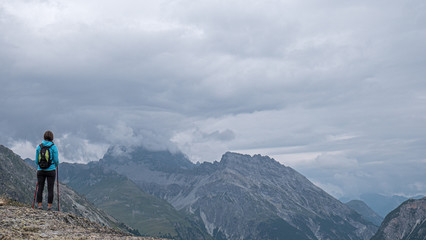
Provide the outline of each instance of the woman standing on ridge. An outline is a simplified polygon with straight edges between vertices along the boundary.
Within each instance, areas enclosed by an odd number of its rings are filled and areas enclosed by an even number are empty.
[[[48,195],[48,206],[47,210],[50,211],[52,206],[54,193],[53,193],[56,174],[56,169],[59,164],[58,154],[58,150],[56,146],[53,142],[54,136],[51,131],[46,131],[44,134],[44,141],[37,147],[36,151],[36,155],[35,162],[37,165],[37,176],[38,186],[37,197],[38,209],[42,209],[42,204],[43,192],[46,179],[47,179]]]

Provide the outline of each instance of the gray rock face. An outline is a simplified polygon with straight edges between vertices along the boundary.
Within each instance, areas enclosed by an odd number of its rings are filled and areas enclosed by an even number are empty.
[[[360,200],[353,200],[351,201],[346,203],[347,206],[354,210],[361,215],[364,219],[373,223],[377,226],[380,226],[383,220],[383,218],[371,209],[367,204]]]
[[[426,240],[426,196],[425,198],[417,200],[412,199],[405,202],[386,216],[385,220],[383,222],[378,231],[371,240]]]
[[[126,177],[108,169],[103,168],[96,162],[92,162],[88,164],[76,164],[62,163],[60,167],[62,172],[61,176],[63,181],[84,196],[98,207],[127,225],[139,231],[139,233],[145,236],[164,237],[176,239],[189,239],[210,240],[212,238],[205,230],[203,225],[199,222],[193,222],[188,214],[178,211],[166,201],[144,192],[134,183]]]
[[[282,165],[271,158],[258,155],[253,156],[230,153],[226,153],[220,162],[206,163],[196,166],[176,166],[174,171],[153,167],[154,159],[150,159],[148,154],[143,154],[143,150],[138,150],[138,154],[132,152],[119,156],[107,155],[99,162],[105,166],[127,176],[147,192],[164,199],[171,203],[175,208],[193,213],[203,221],[208,232],[217,238],[239,239],[369,239],[376,231],[377,227],[362,219],[360,215],[313,184],[303,176],[291,168]]]

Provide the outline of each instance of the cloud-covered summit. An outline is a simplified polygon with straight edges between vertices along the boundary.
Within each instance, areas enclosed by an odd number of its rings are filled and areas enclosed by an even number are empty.
[[[181,148],[193,161],[212,161],[228,150],[271,155],[280,161],[295,167],[314,181],[338,195],[357,194],[369,191],[379,191],[383,193],[425,193],[425,123],[426,90],[425,45],[426,4],[422,1],[311,1],[210,1],[108,1],[19,0],[0,2],[0,141],[22,154],[28,156],[47,128],[54,131],[65,160],[81,162],[98,159],[111,143],[140,144],[159,149]]]

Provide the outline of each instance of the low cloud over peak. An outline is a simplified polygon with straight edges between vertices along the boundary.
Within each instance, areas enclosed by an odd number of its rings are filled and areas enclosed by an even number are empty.
[[[282,162],[290,162],[309,178],[342,194],[353,185],[358,192],[370,191],[411,194],[426,192],[424,173],[425,116],[426,92],[424,60],[426,55],[424,26],[426,22],[425,2],[418,0],[408,2],[394,1],[379,2],[363,1],[231,1],[220,3],[216,1],[141,1],[127,0],[118,3],[107,1],[29,1],[18,0],[0,2],[0,134],[0,140],[23,156],[31,153],[30,146],[36,146],[46,128],[54,131],[64,160],[83,162],[99,158],[110,145],[121,143],[147,146],[153,149],[180,149],[194,161],[215,161],[226,151],[233,150],[270,155]],[[366,188],[363,180],[366,175],[379,185]],[[70,149],[78,149],[77,156]],[[319,170],[313,171],[312,162]],[[350,169],[355,162],[357,169]]]

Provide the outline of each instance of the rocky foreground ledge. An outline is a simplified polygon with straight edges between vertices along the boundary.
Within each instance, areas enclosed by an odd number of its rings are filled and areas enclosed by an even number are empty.
[[[38,210],[15,204],[11,204],[4,200],[0,199],[0,240],[13,239],[100,239],[127,239],[158,240],[158,238],[146,237],[139,237],[131,236],[110,228],[98,224],[90,221],[84,218],[75,216],[71,214],[53,211]]]

